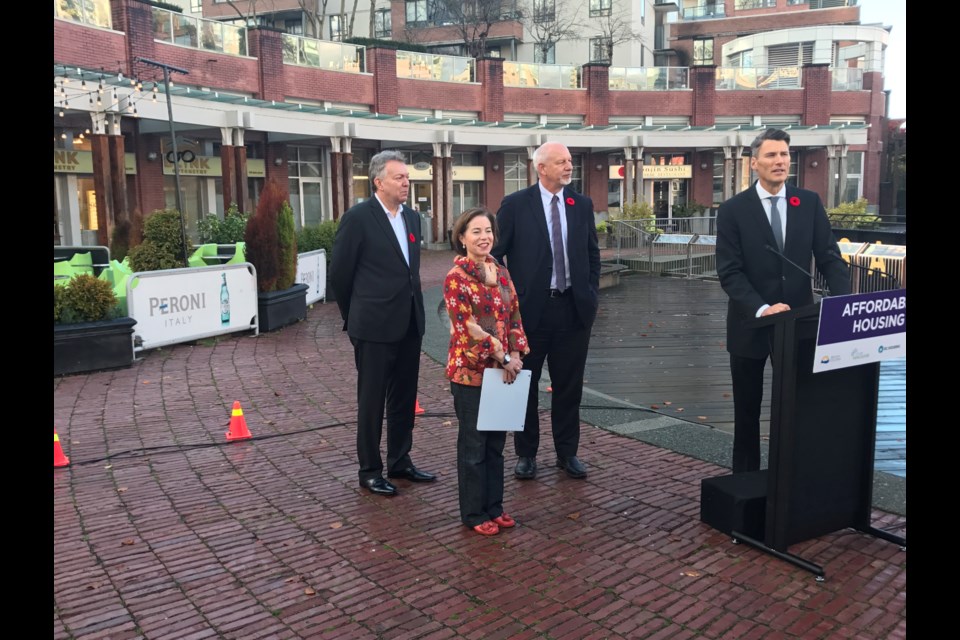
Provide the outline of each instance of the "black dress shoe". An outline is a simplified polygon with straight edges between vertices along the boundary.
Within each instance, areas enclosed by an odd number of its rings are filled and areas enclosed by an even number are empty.
[[[366,480],[360,480],[360,486],[367,489],[374,494],[388,496],[393,496],[398,493],[396,488],[392,483],[381,477],[377,477]]]
[[[515,476],[519,479],[531,479],[535,478],[537,471],[537,466],[535,457],[519,457],[514,472]]]
[[[436,480],[435,475],[418,469],[412,465],[402,470],[388,473],[388,478],[403,478],[415,482],[432,482]]]
[[[587,477],[587,471],[585,467],[575,455],[570,457],[557,459],[557,467],[564,469],[570,477],[579,479]]]

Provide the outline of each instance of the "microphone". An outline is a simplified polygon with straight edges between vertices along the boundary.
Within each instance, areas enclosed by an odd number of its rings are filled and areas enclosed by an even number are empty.
[[[763,247],[768,251],[778,256],[781,260],[790,265],[805,275],[813,281],[813,275],[808,271],[785,256],[781,251],[769,244],[767,244]]]
[[[861,270],[873,275],[890,278],[894,282],[896,290],[902,288],[898,278],[894,274],[886,273],[878,269],[867,267],[857,264],[852,261],[847,262],[840,253],[831,248],[826,251],[830,255],[844,261],[847,265]]]

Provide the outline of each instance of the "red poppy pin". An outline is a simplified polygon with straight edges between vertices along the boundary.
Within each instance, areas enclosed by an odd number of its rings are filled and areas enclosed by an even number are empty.
[[[795,196],[794,196],[789,199],[789,204],[792,206],[796,207],[800,205],[800,201],[799,197]]]
[[[409,240],[412,244],[413,243],[416,241],[415,237],[413,233],[410,233],[409,236]]]
[[[575,204],[575,202],[573,198],[572,197],[568,197],[565,202],[566,202],[566,204],[571,206]]]
[[[507,286],[507,281],[505,277],[501,276],[499,279],[501,285],[503,286]]]

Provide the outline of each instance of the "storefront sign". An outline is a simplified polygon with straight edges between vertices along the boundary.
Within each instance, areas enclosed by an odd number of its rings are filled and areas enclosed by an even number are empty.
[[[453,169],[453,180],[458,181],[483,181],[485,177],[485,168],[481,166],[455,166]],[[432,180],[433,173],[432,168],[426,162],[422,162],[413,167],[408,166],[411,181],[427,181]],[[425,169],[419,169],[420,165],[426,165]]]
[[[137,320],[134,336],[141,343],[136,349],[149,349],[211,336],[258,328],[257,313],[257,287],[255,269],[250,264],[240,264],[133,273],[127,284],[128,314]]]
[[[321,299],[325,301],[326,275],[326,254],[324,248],[299,254],[295,281],[299,283],[307,284],[309,288],[306,294],[306,304],[312,304]]]
[[[93,174],[93,160],[91,151],[71,151],[54,149],[54,173]],[[124,153],[125,169],[125,174],[132,175],[136,175],[136,159],[134,153]]]
[[[692,179],[692,165],[643,165],[643,172],[642,176],[644,180]],[[614,180],[622,180],[624,177],[625,170],[623,165],[614,165],[609,167],[609,179]]]
[[[222,162],[220,157],[210,156],[197,156],[188,151],[180,154],[181,160],[179,164],[181,175],[208,177],[222,177]],[[263,159],[247,159],[247,175],[251,178],[265,178],[265,164]],[[165,158],[163,162],[164,175],[175,175],[174,165]]]

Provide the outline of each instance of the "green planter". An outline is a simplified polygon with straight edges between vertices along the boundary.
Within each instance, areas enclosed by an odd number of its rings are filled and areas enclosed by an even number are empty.
[[[58,325],[54,325],[54,376],[128,367],[134,362],[133,328],[136,323],[135,318],[123,317],[114,320]]]

